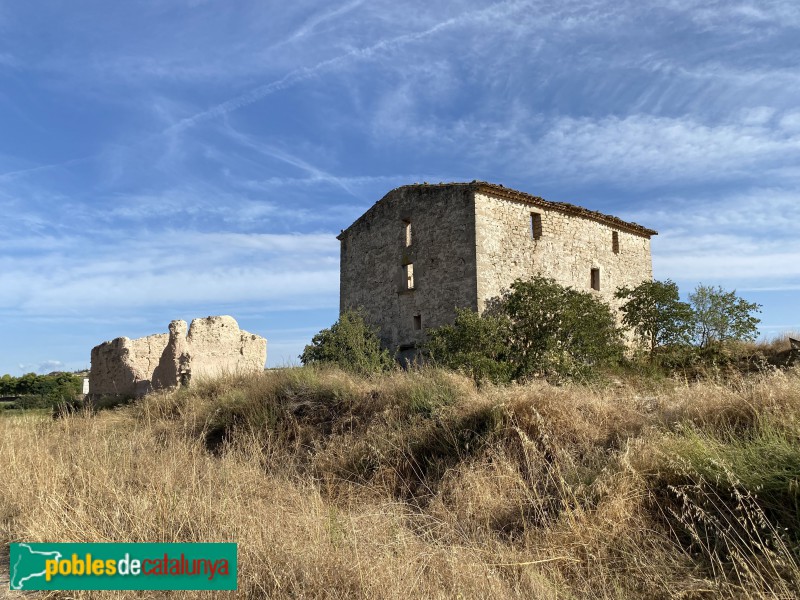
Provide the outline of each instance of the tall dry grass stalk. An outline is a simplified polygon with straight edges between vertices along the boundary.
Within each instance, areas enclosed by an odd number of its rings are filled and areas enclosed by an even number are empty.
[[[6,472],[0,491],[0,527],[5,541],[205,541],[234,541],[240,545],[239,596],[257,598],[623,598],[794,597],[798,580],[798,504],[780,511],[781,504],[798,501],[797,444],[800,427],[800,374],[779,372],[723,383],[638,385],[552,387],[542,383],[476,390],[468,379],[429,369],[362,380],[341,372],[302,368],[202,383],[187,390],[150,396],[121,410],[56,419],[0,418],[0,456]],[[106,597],[114,593],[76,592],[76,597]],[[115,595],[157,597],[165,594],[124,592]],[[769,477],[756,478],[763,464],[770,464]],[[175,592],[169,596],[194,597],[192,592]]]

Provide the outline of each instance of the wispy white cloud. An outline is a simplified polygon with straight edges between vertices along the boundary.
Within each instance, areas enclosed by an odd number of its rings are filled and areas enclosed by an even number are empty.
[[[466,12],[439,22],[423,31],[405,33],[388,39],[384,39],[365,47],[355,48],[337,56],[319,62],[312,66],[295,69],[278,79],[218,104],[211,108],[182,119],[167,129],[181,131],[207,120],[221,117],[233,111],[243,108],[277,92],[346,64],[353,60],[370,60],[376,55],[434,35],[443,30],[470,22],[481,22],[497,15],[507,17],[524,7],[526,3],[512,0],[495,4],[489,7]]]
[[[142,234],[122,239],[95,242],[90,251],[85,251],[85,238],[74,237],[68,247],[47,252],[0,257],[0,289],[6,290],[0,302],[0,311],[21,315],[42,316],[61,314],[129,313],[148,306],[249,305],[255,303],[276,308],[286,304],[309,307],[328,306],[337,302],[338,274],[338,243],[332,233],[284,235],[268,234],[201,233],[174,231],[160,235]]]
[[[726,233],[734,232],[738,235],[765,239],[771,241],[782,240],[793,244],[797,225],[800,220],[800,191],[773,187],[755,187],[744,191],[720,192],[713,197],[702,195],[695,197],[659,198],[647,206],[635,209],[630,213],[633,220],[640,220],[674,231],[695,230]]]
[[[39,165],[8,171],[4,173],[0,173],[0,183],[10,181],[32,175],[38,174],[55,169],[67,167],[78,164],[93,159],[97,155],[90,155],[47,164]]]
[[[136,193],[118,194],[109,198],[109,207],[99,215],[96,210],[89,207],[84,208],[86,220],[106,223],[113,222],[119,225],[120,220],[139,221],[159,221],[169,228],[189,219],[202,223],[211,222],[221,225],[242,225],[260,222],[270,218],[296,223],[300,216],[286,207],[282,207],[268,199],[256,200],[236,194],[220,187],[203,185],[199,182],[194,185],[188,185],[157,190],[151,193]]]
[[[738,2],[716,1],[711,3],[693,1],[685,2],[680,1],[668,3],[674,7],[682,8],[694,22],[708,29],[716,29],[733,30],[741,32],[752,32],[757,31],[765,25],[770,25],[783,28],[800,26],[800,16],[795,2],[784,0],[769,0],[762,2]]]
[[[502,170],[539,179],[571,177],[587,181],[600,180],[645,187],[657,184],[749,179],[772,176],[782,167],[794,165],[800,157],[800,135],[793,111],[776,117],[770,109],[758,107],[741,115],[735,120],[713,123],[704,122],[691,116],[673,118],[639,114],[625,116],[583,117],[562,117],[545,121],[541,115],[531,115],[525,108],[512,108],[500,123],[466,121],[447,128],[441,121],[427,128],[419,127],[417,142],[429,145],[453,143],[459,138],[467,150],[495,169],[502,162]],[[531,129],[531,124],[541,124],[538,133]]]
[[[226,306],[233,313],[239,307],[259,303],[264,311],[280,309],[285,302],[305,309],[336,306],[336,292],[338,288],[338,265],[308,270],[278,270],[265,267],[237,267],[208,269],[196,264],[172,273],[152,273],[130,272],[126,279],[122,280],[118,271],[110,275],[99,274],[67,280],[63,275],[44,281],[42,285],[5,273],[2,280],[18,284],[24,281],[33,288],[14,309],[12,314],[23,315],[51,314],[55,312],[94,311],[101,310],[107,314],[128,314],[144,307],[192,307],[207,313],[210,307]]]
[[[451,174],[411,173],[402,174],[335,176],[340,181],[351,188],[375,188],[386,191],[390,189],[411,183],[449,181],[465,179]],[[255,180],[232,180],[230,184],[257,191],[264,191],[273,190],[277,187],[303,188],[317,186],[326,180],[312,176],[308,177],[271,177]],[[329,207],[335,212],[339,212],[343,205]],[[348,211],[351,207],[345,207]]]
[[[686,281],[718,283],[749,290],[792,290],[800,287],[800,246],[796,234],[796,224],[800,218],[800,193],[793,189],[769,188],[754,188],[743,191],[719,194],[712,198],[699,195],[693,198],[655,198],[648,204],[633,210],[626,216],[656,228],[661,233],[652,241],[654,268],[657,277]]]
[[[32,372],[40,374],[45,374],[56,371],[63,371],[66,367],[63,361],[51,359],[37,364],[18,364],[19,371],[22,373],[28,373]]]
[[[633,115],[624,118],[610,117],[599,120],[566,118],[557,121],[536,144],[542,150],[549,149],[548,157],[539,156],[540,164],[546,161],[562,172],[583,173],[595,178],[610,173],[622,180],[674,181],[687,178],[709,180],[745,176],[757,167],[768,168],[773,164],[787,162],[800,155],[800,133],[762,124],[733,123],[707,124],[688,118],[662,118],[645,115]]]
[[[136,28],[140,20],[147,23],[146,31],[140,32],[136,43],[130,45],[123,31],[114,36],[110,30],[104,37],[104,51],[92,54],[88,61],[86,55],[75,55],[64,51],[43,61],[39,68],[61,75],[89,88],[96,86],[97,79],[131,88],[164,84],[228,84],[238,81],[252,81],[301,64],[307,58],[326,54],[319,48],[342,36],[342,30],[357,29],[355,24],[348,28],[348,17],[368,3],[363,0],[354,0],[330,7],[312,2],[298,2],[268,9],[260,2],[246,0],[230,7],[199,1],[188,10],[184,7],[167,9],[155,5],[147,9],[139,5],[130,27]],[[183,17],[178,24],[171,20],[176,10],[183,11]],[[198,44],[193,40],[204,39],[204,43]],[[226,27],[219,27],[220,22],[226,22]],[[334,25],[339,31],[331,31]]]
[[[737,238],[720,241],[712,248],[699,249],[691,245],[698,242],[704,243],[701,238],[690,236],[681,236],[654,243],[654,271],[658,279],[669,278],[682,281],[720,282],[740,288],[767,288],[775,290],[797,289],[800,271],[800,249],[787,249],[781,252],[768,249],[756,244],[742,244]]]
[[[268,48],[273,50],[280,46],[294,43],[306,39],[321,25],[350,13],[364,4],[366,0],[352,0],[323,13],[312,15],[302,26],[291,34],[284,40]]]

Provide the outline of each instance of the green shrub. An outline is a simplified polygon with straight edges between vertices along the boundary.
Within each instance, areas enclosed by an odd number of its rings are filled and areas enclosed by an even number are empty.
[[[476,382],[489,381],[496,383],[509,383],[513,376],[513,366],[510,361],[508,342],[510,335],[510,323],[505,315],[482,315],[468,309],[457,309],[457,315],[453,325],[446,325],[429,331],[426,349],[431,359],[435,364],[454,370],[460,371],[473,378]]]
[[[306,346],[300,358],[304,365],[319,364],[333,364],[344,370],[363,375],[367,375],[389,370],[396,364],[387,350],[382,349],[377,335],[377,331],[366,324],[361,313],[354,311],[345,311],[340,316],[339,320],[328,329],[324,329],[314,336],[311,344]]]
[[[528,281],[516,280],[497,303],[497,310],[502,310],[511,321],[511,350],[518,378],[539,374],[576,378],[590,376],[596,367],[616,362],[621,357],[623,350],[621,335],[610,307],[592,294],[558,284],[555,280],[536,276]]]
[[[429,332],[428,351],[438,364],[467,372],[475,379],[502,382],[539,375],[555,378],[582,378],[592,375],[597,367],[616,362],[622,355],[621,335],[609,306],[591,294],[560,285],[552,279],[537,276],[527,281],[516,280],[503,295],[490,301],[483,316],[471,311],[460,311],[453,326],[444,326]]]

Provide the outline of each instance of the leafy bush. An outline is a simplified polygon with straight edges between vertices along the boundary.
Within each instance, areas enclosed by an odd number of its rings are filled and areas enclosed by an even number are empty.
[[[333,364],[344,370],[363,375],[367,375],[388,370],[394,367],[395,363],[388,351],[381,348],[376,330],[366,324],[362,315],[356,311],[345,311],[340,316],[339,320],[328,329],[324,329],[314,336],[311,344],[306,346],[300,357],[303,364]]]
[[[525,377],[540,373],[571,377],[590,376],[593,367],[614,362],[622,356],[621,335],[610,307],[589,292],[583,292],[558,284],[555,280],[536,276],[528,281],[516,280],[511,287],[498,301],[496,309],[505,313],[511,322],[511,336],[510,340],[512,357],[517,369],[517,377]]]
[[[81,395],[82,385],[82,376],[63,372],[57,372],[46,375],[38,375],[34,373],[29,373],[19,377],[4,375],[0,378],[0,396],[17,397],[16,408],[49,408],[59,403],[72,401]]]
[[[470,311],[460,311],[454,325],[441,327],[430,332],[428,350],[438,364],[468,372],[474,379],[501,382],[542,374],[554,378],[590,376],[594,367],[615,362],[622,354],[621,336],[610,308],[591,294],[560,285],[552,279],[537,276],[527,281],[516,280],[502,296],[492,300],[483,315]]]
[[[433,329],[428,332],[428,342],[426,347],[431,359],[437,364],[450,369],[462,371],[476,381],[490,381],[496,383],[509,383],[513,376],[513,367],[510,361],[508,341],[510,337],[510,322],[505,315],[481,315],[469,309],[457,309],[457,314],[454,324]]]

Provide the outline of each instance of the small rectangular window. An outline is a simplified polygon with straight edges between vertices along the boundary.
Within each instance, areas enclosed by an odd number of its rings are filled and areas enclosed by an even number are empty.
[[[414,331],[415,330],[421,330],[422,327],[421,322],[421,315],[414,315],[413,320]]]
[[[530,213],[530,232],[532,240],[539,240],[542,236],[542,217],[540,213]]]
[[[613,233],[612,231],[612,249],[613,253],[618,254],[620,250],[619,245],[619,237],[618,232],[614,231]]]
[[[601,290],[600,289],[600,268],[591,268],[591,288],[597,291]]]
[[[404,225],[405,245],[407,247],[411,246],[412,242],[412,238],[411,221],[403,221]]]
[[[409,290],[414,290],[414,278],[413,263],[408,263],[410,264],[405,265],[406,289]]]

